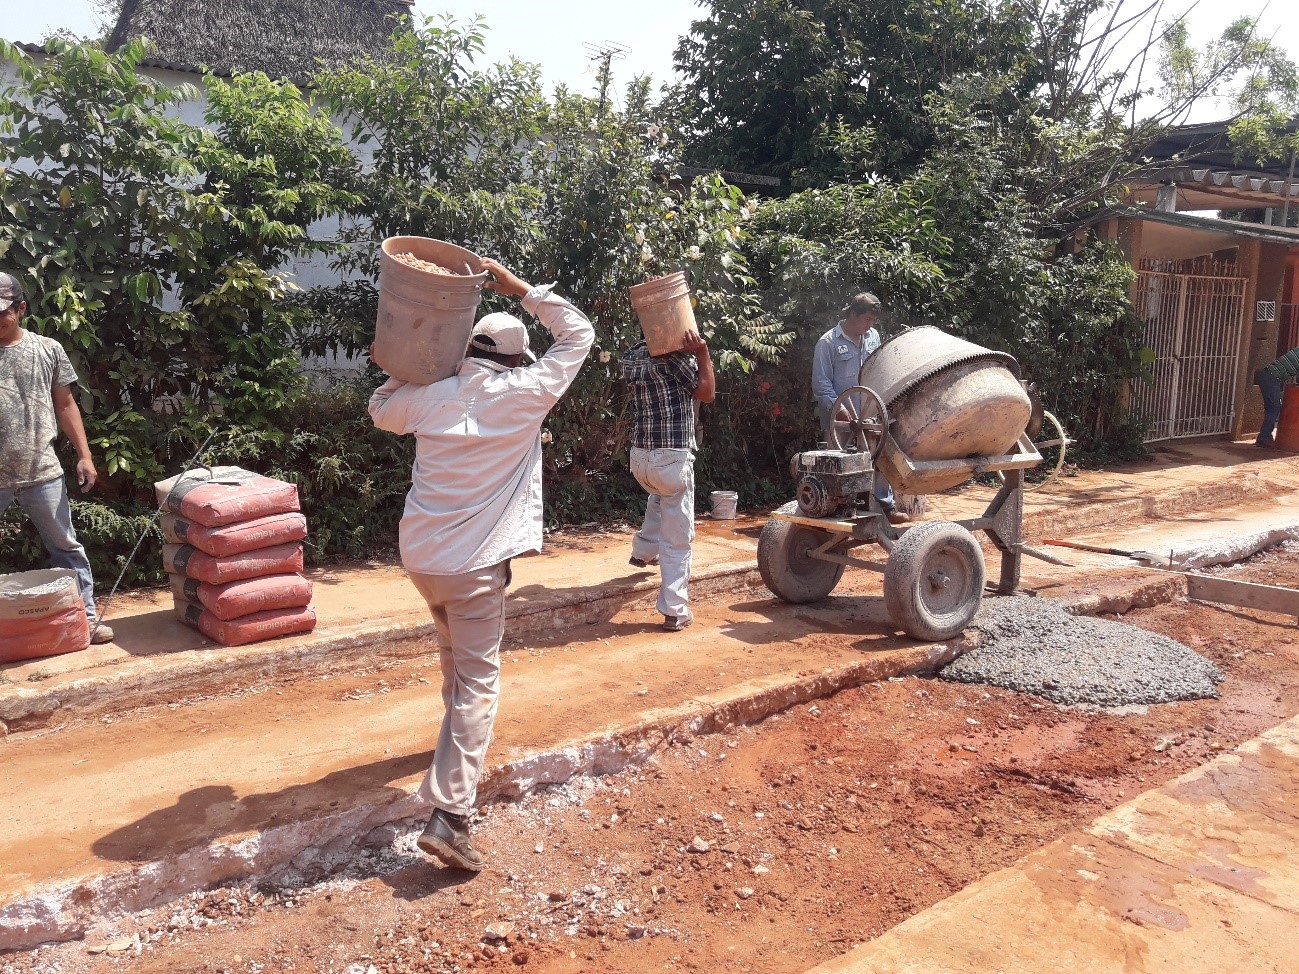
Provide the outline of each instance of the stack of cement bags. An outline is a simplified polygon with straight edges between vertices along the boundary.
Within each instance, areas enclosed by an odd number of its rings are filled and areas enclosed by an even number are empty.
[[[0,663],[57,655],[82,650],[89,645],[90,635],[85,606],[80,591],[77,573],[70,569],[45,569],[0,575]]]
[[[169,577],[177,616],[221,645],[240,645],[314,629],[317,618],[311,606],[312,584],[300,575],[303,568],[302,540],[307,536],[306,520],[299,512],[297,486],[234,467],[201,468],[154,485],[160,507],[165,513],[160,523],[166,540],[162,558]]]

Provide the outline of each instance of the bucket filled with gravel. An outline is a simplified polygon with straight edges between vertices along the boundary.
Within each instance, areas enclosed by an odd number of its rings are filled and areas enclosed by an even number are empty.
[[[437,239],[414,236],[387,237],[381,248],[378,307],[373,359],[389,375],[414,383],[428,384],[451,376],[463,359],[488,274],[483,271],[481,257],[464,248]]]

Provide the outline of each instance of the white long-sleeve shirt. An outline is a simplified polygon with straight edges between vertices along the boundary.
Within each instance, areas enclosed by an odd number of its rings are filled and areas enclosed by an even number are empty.
[[[425,386],[391,378],[372,395],[368,409],[377,428],[417,437],[416,456],[399,534],[402,563],[409,570],[423,574],[448,575],[480,570],[529,551],[542,548],[542,473],[540,431],[546,415],[575,379],[594,340],[594,330],[584,314],[545,287],[535,287],[522,299],[523,308],[538,317],[556,341],[536,362],[511,369],[485,359],[465,358],[454,376]]]

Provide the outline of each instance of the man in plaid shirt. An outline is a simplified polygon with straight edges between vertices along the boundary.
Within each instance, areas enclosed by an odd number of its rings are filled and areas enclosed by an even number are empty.
[[[643,525],[633,538],[631,564],[642,568],[657,563],[662,573],[658,609],[664,617],[664,630],[675,633],[693,621],[688,604],[688,585],[694,529],[694,468],[696,404],[714,401],[715,381],[708,346],[696,330],[685,333],[683,350],[651,357],[643,340],[630,348],[620,362],[622,374],[629,387],[635,414],[630,470],[649,495]]]

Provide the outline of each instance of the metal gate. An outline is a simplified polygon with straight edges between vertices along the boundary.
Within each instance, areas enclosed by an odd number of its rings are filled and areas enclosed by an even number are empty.
[[[1247,279],[1222,272],[1236,270],[1233,262],[1194,262],[1191,267],[1202,273],[1184,273],[1184,267],[1170,262],[1144,262],[1138,274],[1134,303],[1137,313],[1147,321],[1145,343],[1154,353],[1150,382],[1140,381],[1134,384],[1133,411],[1149,423],[1146,442],[1176,438],[1228,433],[1232,430],[1239,341]]]

